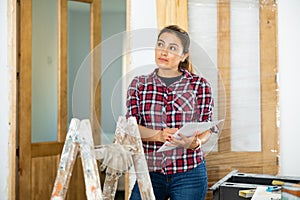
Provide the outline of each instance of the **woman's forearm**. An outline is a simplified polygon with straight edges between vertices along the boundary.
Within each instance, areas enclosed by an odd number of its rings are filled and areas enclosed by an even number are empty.
[[[189,147],[189,149],[196,149],[200,146],[201,148],[201,145],[205,144],[209,139],[211,135],[211,131],[209,130],[208,130],[204,132],[199,135],[198,135],[195,137],[194,138],[192,142]]]
[[[155,130],[147,128],[141,125],[138,125],[142,141],[157,141],[164,142],[164,140],[160,130]]]
[[[202,134],[197,136],[197,138],[201,140],[201,144],[205,144],[209,139],[211,135],[211,130],[208,130],[202,133]]]

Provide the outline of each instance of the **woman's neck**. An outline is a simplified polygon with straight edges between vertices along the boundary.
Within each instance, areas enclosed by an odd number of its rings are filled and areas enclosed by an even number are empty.
[[[176,77],[182,75],[182,73],[177,70],[176,71],[174,70],[167,70],[159,69],[157,73],[158,76],[170,78],[172,77]]]

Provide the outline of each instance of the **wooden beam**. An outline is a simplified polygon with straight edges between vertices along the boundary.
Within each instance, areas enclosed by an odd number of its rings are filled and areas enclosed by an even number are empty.
[[[94,143],[97,145],[101,144],[101,130],[100,126],[101,120],[101,50],[99,47],[101,40],[101,0],[94,0],[91,6],[91,25],[90,30],[91,28],[90,35],[91,41],[90,48],[92,53],[90,55],[91,63],[90,74],[91,80],[90,105],[91,123]]]
[[[27,199],[32,199],[31,196],[31,103],[32,89],[31,85],[32,69],[32,20],[32,0],[21,0],[20,3],[20,47],[19,62],[20,76],[19,95],[18,117],[19,149],[20,154],[19,161],[18,178],[19,182],[18,187],[19,193],[19,197],[23,197]]]
[[[8,63],[10,74],[10,83],[9,92],[10,90],[9,99],[10,104],[9,121],[9,162],[9,168],[8,191],[8,195],[9,199],[16,199],[16,158],[16,150],[17,132],[16,128],[17,128],[17,73],[17,5],[16,1],[9,0],[7,8],[8,14],[7,16],[8,20],[8,35],[11,37],[8,37]]]
[[[175,24],[187,31],[188,29],[188,11],[187,0],[156,0],[157,18],[157,20],[158,28],[161,29],[166,26],[169,25]]]
[[[130,38],[129,34],[131,31],[131,0],[126,0],[126,45],[125,64],[125,73],[127,73],[130,71],[131,55],[128,53],[126,52],[130,52],[131,45],[130,44]],[[129,199],[131,194],[130,187],[130,174],[127,172],[125,175],[125,181],[124,185],[125,189],[124,199]],[[126,80],[125,81],[126,85],[128,85],[130,80],[129,81],[129,76],[126,76]]]
[[[231,114],[230,84],[230,0],[218,0],[218,29],[217,33],[218,41],[218,70],[222,78],[222,81],[219,77],[219,81],[218,85],[219,91],[223,91],[223,84],[225,89],[226,94],[226,98],[225,103],[222,94],[218,102],[223,102],[222,104],[218,105],[218,109],[220,113],[226,113],[225,123],[219,140],[218,149],[221,152],[227,152],[231,151],[231,125],[230,120],[231,122],[231,117],[230,112]],[[221,81],[224,82],[222,85]],[[224,108],[224,104],[226,105]]]
[[[68,121],[67,123],[68,111],[68,82],[68,0],[58,0],[58,142],[63,142],[65,139],[67,131],[67,127]]]
[[[89,4],[93,3],[93,0],[70,0],[72,1],[84,3],[91,3]]]
[[[278,43],[277,26],[278,22],[277,19],[278,15],[277,6],[273,1],[265,1],[261,0],[260,3],[260,58],[261,72],[260,70],[261,78],[261,114],[262,126],[261,128],[263,137],[262,138],[262,151],[265,157],[264,161],[266,166],[270,166],[263,172],[265,173],[274,174],[278,173],[279,169],[277,163],[276,156],[273,154],[279,155],[279,129],[277,125],[277,119],[278,115],[277,111],[278,107],[278,87],[277,83],[278,63]],[[265,133],[270,133],[268,132],[276,133],[276,137],[271,138]]]
[[[64,143],[60,142],[61,143],[55,142],[38,142],[40,143],[35,143],[31,144],[32,158],[48,156],[58,155],[61,154]]]

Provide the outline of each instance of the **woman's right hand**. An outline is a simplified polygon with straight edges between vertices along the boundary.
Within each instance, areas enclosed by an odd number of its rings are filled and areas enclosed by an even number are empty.
[[[144,141],[156,141],[163,142],[167,141],[167,139],[172,137],[172,135],[179,129],[175,128],[166,128],[162,130],[155,130],[147,128],[141,125],[138,125],[141,136],[141,139]]]
[[[164,142],[165,142],[171,139],[174,134],[178,129],[179,128],[165,128],[162,130],[161,137],[163,139],[160,139]]]

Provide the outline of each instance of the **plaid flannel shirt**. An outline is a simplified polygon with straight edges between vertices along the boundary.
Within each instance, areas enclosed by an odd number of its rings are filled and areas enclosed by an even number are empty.
[[[191,73],[186,70],[182,69],[183,74],[179,81],[175,82],[168,87],[165,84],[157,75],[157,68],[151,74],[147,75],[136,76],[132,81],[128,89],[127,98],[127,117],[132,116],[136,117],[138,124],[154,130],[161,130],[166,127],[173,128],[181,128],[186,122],[199,122],[210,121],[212,116],[213,100],[209,83],[202,77]],[[163,144],[162,142],[154,141],[143,142],[144,151],[148,166],[150,172],[160,172],[164,174],[173,174],[179,172],[184,172],[192,169],[198,166],[203,161],[203,152],[201,149],[195,150],[180,148],[158,153],[157,151]]]

